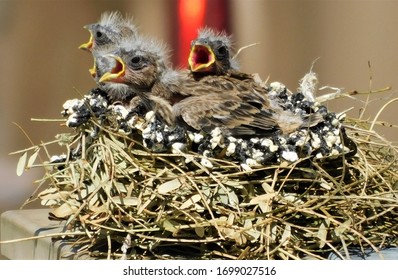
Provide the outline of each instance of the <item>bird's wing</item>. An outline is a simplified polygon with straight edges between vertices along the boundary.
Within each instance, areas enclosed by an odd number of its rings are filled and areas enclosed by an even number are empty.
[[[232,133],[238,135],[268,134],[273,133],[278,130],[278,124],[273,118],[272,111],[262,107],[260,100],[247,100],[249,97],[244,94],[231,94],[231,92],[207,92],[209,93],[197,96],[193,96],[186,98],[174,105],[173,109],[176,116],[189,126],[197,130],[201,130],[208,131],[216,127],[220,127],[226,129]]]

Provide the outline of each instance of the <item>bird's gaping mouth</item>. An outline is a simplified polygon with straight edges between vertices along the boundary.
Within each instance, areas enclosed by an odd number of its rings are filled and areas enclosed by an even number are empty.
[[[91,31],[92,30],[88,30],[90,33],[90,37],[88,42],[80,45],[79,48],[79,49],[86,50],[91,52],[91,51],[93,47],[93,41],[94,43],[93,35]],[[85,26],[84,28],[88,29],[89,28]]]
[[[93,67],[89,69],[90,76],[91,75],[94,79],[96,76],[96,66],[95,61]]]
[[[123,78],[125,75],[125,65],[123,61],[120,57],[113,55],[108,55],[109,57],[113,57],[115,60],[115,66],[113,67],[111,71],[107,72],[100,78],[99,82],[111,82],[118,83],[123,82]]]
[[[210,66],[211,68],[215,61],[215,56],[213,52],[209,46],[200,44],[195,44],[192,48],[189,57],[188,61],[190,68],[191,72],[201,72],[209,70]]]

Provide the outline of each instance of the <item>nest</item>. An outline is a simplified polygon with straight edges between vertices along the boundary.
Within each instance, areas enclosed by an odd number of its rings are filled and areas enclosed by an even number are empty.
[[[323,141],[324,145],[314,146],[315,137],[308,131],[310,147],[303,149],[305,143],[294,150],[287,144],[275,139],[268,139],[266,150],[274,153],[259,159],[237,156],[236,147],[251,146],[251,152],[260,140],[233,141],[227,138],[217,144],[202,134],[185,134],[178,130],[171,133],[149,112],[141,117],[128,111],[122,106],[107,104],[106,98],[97,89],[82,99],[70,100],[64,104],[64,114],[68,116],[66,123],[72,132],[57,135],[55,140],[17,152],[22,154],[17,167],[19,173],[28,168],[39,167],[45,169],[45,175],[38,182],[38,188],[29,201],[40,200],[43,205],[51,207],[50,219],[66,220],[62,237],[73,245],[75,257],[134,259],[325,259],[333,252],[342,258],[349,258],[349,252],[356,249],[359,253],[398,245],[398,178],[397,149],[373,130],[366,121],[359,119],[344,119],[343,115],[326,112],[339,133],[333,144]],[[65,150],[64,155],[50,156],[49,146],[59,143]],[[285,93],[289,100],[306,91],[303,85],[298,93],[292,94],[282,88],[277,94]],[[48,159],[35,164],[42,151]],[[318,102],[307,102],[312,108]],[[208,153],[208,145],[213,147],[212,153]],[[205,148],[197,143],[209,143]],[[272,150],[278,141],[280,147]],[[288,148],[281,151],[282,144]],[[327,134],[321,139],[329,139]],[[236,149],[231,152],[231,144]]]

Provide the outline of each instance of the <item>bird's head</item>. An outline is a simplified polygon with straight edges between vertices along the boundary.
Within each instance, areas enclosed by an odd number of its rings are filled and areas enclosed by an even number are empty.
[[[83,27],[88,30],[90,34],[90,37],[88,42],[80,45],[78,49],[86,50],[90,52],[99,47],[108,45],[113,44],[113,40],[112,40],[115,35],[110,29],[106,27],[96,23],[97,24],[90,24]]]
[[[218,74],[216,75],[224,74],[233,67],[231,55],[231,48],[232,44],[231,39],[225,32],[217,32],[209,28],[205,28],[198,31],[198,38],[192,41],[190,53],[188,61],[191,72],[198,73]]]
[[[84,26],[84,28],[88,30],[90,34],[89,41],[79,46],[79,49],[86,50],[92,52],[95,50],[106,48],[112,48],[113,45],[117,45],[123,38],[134,38],[137,34],[137,29],[131,21],[127,18],[123,18],[119,12],[114,12],[110,13],[106,13],[102,14],[100,21],[97,23],[95,23]]]
[[[141,38],[134,41],[124,41],[122,42],[119,50],[111,54],[105,56],[109,58],[113,58],[114,62],[112,69],[103,74],[99,81],[100,83],[105,82],[122,83],[128,85],[132,88],[141,91],[150,91],[153,85],[160,80],[166,68],[167,62],[167,55],[165,47],[161,43],[151,40]]]

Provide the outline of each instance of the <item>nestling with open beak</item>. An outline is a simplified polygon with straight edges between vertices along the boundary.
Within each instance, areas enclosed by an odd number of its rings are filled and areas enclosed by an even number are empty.
[[[106,92],[111,103],[118,102],[125,104],[129,102],[134,95],[128,86],[122,84],[100,83],[99,80],[104,73],[110,71],[115,65],[115,60],[105,56],[117,50],[121,40],[129,40],[133,41],[138,36],[137,29],[130,19],[126,18],[123,18],[119,12],[103,13],[100,20],[100,22],[84,26],[91,34],[89,42],[83,44],[78,48],[89,51],[93,54],[94,66],[88,70],[93,78],[101,89]]]
[[[174,126],[175,121],[171,106],[182,98],[180,95],[178,86],[182,77],[181,73],[172,69],[168,58],[169,52],[167,46],[163,43],[153,39],[140,36],[134,41],[124,40],[120,43],[120,48],[112,54],[106,57],[113,58],[115,62],[115,67],[110,71],[104,74],[98,82],[119,83],[127,85],[133,93],[139,96],[144,106],[150,111],[152,110],[170,126]]]
[[[218,32],[208,27],[198,30],[198,37],[192,41],[190,53],[188,60],[189,68],[191,72],[198,75],[203,74],[203,75],[207,74],[222,75],[226,74],[229,70],[239,70],[238,62],[232,57],[232,43],[231,36],[229,36],[224,32]]]
[[[253,75],[239,71],[239,66],[233,54],[231,37],[224,32],[218,32],[210,28],[203,28],[198,31],[198,38],[192,41],[188,62],[191,73],[180,87],[182,95],[194,95],[184,100],[174,106],[174,114],[196,129],[211,129],[215,126],[224,127],[233,135],[246,136],[263,136],[275,133],[288,134],[301,128],[315,125],[322,119],[318,114],[306,115],[296,114],[283,108],[277,98],[269,100],[267,89],[256,81]]]
[[[188,61],[190,73],[189,77],[197,80],[208,79],[212,80],[214,76],[227,75],[241,81],[244,81],[250,83],[258,82],[251,73],[249,74],[239,71],[239,65],[233,53],[231,36],[228,35],[224,32],[218,32],[208,27],[199,30],[197,39],[192,41]]]

